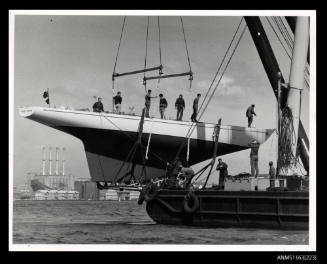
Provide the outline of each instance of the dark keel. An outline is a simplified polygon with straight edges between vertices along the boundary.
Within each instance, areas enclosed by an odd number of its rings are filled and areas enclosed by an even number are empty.
[[[146,209],[149,216],[156,222],[161,224],[182,225],[213,227],[246,227],[265,228],[288,229],[308,229],[309,215],[309,199],[308,192],[292,192],[242,191],[236,192],[209,189],[194,191],[199,201],[199,208],[193,213],[187,213],[183,207],[184,198],[187,194],[187,190],[161,190],[152,201],[147,202]]]
[[[123,162],[132,148],[137,138],[137,133],[113,130],[94,129],[77,127],[55,127],[82,140],[85,150],[88,162],[90,173],[93,181],[112,181]],[[148,173],[152,178],[164,175],[167,163],[165,162],[172,162],[182,142],[187,140],[184,138],[152,134],[148,156],[149,158],[146,162]],[[213,143],[201,140],[190,140],[190,155],[189,166],[211,158],[213,149]],[[235,145],[219,143],[218,146],[218,155],[226,154],[245,149],[246,147]],[[142,169],[142,158],[140,154],[136,153],[134,161],[139,166],[136,166],[136,177],[140,176]],[[142,139],[142,143],[144,150],[144,154],[147,145],[149,134],[143,132]],[[180,157],[185,159],[187,150],[186,146],[181,153]],[[124,168],[117,178],[123,175],[130,164],[126,163],[126,169]]]

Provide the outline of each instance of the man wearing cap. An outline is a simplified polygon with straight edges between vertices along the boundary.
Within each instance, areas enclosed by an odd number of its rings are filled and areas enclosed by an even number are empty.
[[[163,97],[163,94],[159,94],[160,101],[159,106],[159,110],[161,117],[161,119],[165,119],[165,111],[168,105],[168,104],[167,100]]]
[[[252,141],[252,142],[247,145],[250,147],[251,147],[250,158],[251,174],[253,177],[257,177],[259,175],[258,160],[258,152],[260,144],[255,140]]]
[[[98,97],[98,101],[94,103],[93,108],[93,112],[103,112],[104,110],[103,105],[101,101],[102,98],[100,97]]]
[[[225,179],[228,175],[228,169],[227,171],[228,165],[224,162],[223,162],[221,158],[218,159],[218,163],[216,169],[218,172],[219,170],[219,184],[223,184],[225,180]]]
[[[253,103],[252,105],[248,107],[246,112],[246,116],[248,119],[248,127],[251,127],[251,125],[253,121],[253,115],[257,116],[256,115],[256,112],[255,114],[254,109],[255,105]]]
[[[113,97],[114,107],[115,112],[120,113],[121,111],[121,106],[122,100],[121,93],[122,92],[118,91],[116,96]]]

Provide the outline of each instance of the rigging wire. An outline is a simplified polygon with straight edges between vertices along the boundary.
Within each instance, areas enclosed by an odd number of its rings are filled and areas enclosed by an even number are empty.
[[[159,49],[159,65],[162,66],[161,46],[160,28],[160,24],[159,15],[158,18],[158,31]],[[153,122],[151,122],[150,129],[150,131],[147,144],[145,156],[145,159],[148,160],[148,155],[152,133]],[[154,110],[152,112],[153,116],[155,116],[157,112],[157,110],[155,110],[160,108],[160,100],[159,98],[159,103],[158,107],[154,106]],[[157,87],[156,86],[157,92],[158,95],[160,80],[160,78],[158,78]],[[162,74],[161,68],[159,71],[159,75]]]
[[[294,41],[289,32],[287,29],[287,28],[281,17],[276,17],[276,21],[279,21],[279,28],[282,33],[283,36],[291,51],[291,52],[293,51]],[[306,65],[305,72],[305,76],[304,81],[307,88],[309,89],[309,81],[306,79],[308,79],[310,74],[309,71],[308,67]]]
[[[161,67],[162,63],[162,56],[161,43],[161,39],[160,24],[160,18],[158,15],[158,27],[159,43],[159,58],[160,64],[159,64]],[[161,72],[160,70],[159,75]]]
[[[113,97],[115,94],[115,87],[114,82],[115,80],[114,76],[116,69],[118,59],[121,43],[124,30],[126,20],[126,16],[124,16],[123,21],[120,37],[116,55],[114,67],[112,77],[112,91]],[[112,109],[114,112],[114,100],[112,100]]]
[[[271,22],[269,20],[267,16],[266,18],[267,20],[271,28],[272,28],[280,43],[284,49],[285,52],[291,61],[291,59],[292,55],[291,55],[294,43],[290,34],[287,30],[286,26],[283,24],[284,26],[281,25],[283,22],[281,18],[277,19],[276,17],[272,17],[274,23],[277,27],[280,33],[281,33],[284,40],[284,42],[281,39],[275,29]],[[310,75],[309,71],[308,66],[306,66],[305,71],[305,77],[304,82],[307,89],[309,89],[310,85],[309,84],[309,75]],[[286,44],[290,50],[289,52],[284,43],[285,42],[286,42]],[[288,37],[286,36],[287,34],[288,36]],[[286,29],[286,33],[285,31]]]
[[[215,75],[210,85],[202,102],[199,109],[199,113],[201,111],[204,104],[211,90],[222,67],[236,37],[239,31],[239,30],[244,18],[242,17],[233,36],[231,41],[227,49]],[[194,123],[192,123],[186,135],[186,138],[189,138],[193,132],[196,126]],[[185,145],[185,142],[182,142],[179,149],[178,150],[176,155],[175,158],[179,156],[181,152]],[[240,38],[235,48],[234,47],[234,52],[237,47],[241,38],[242,37],[246,27],[245,25],[245,28],[244,28]],[[219,81],[213,93],[212,92],[212,96],[219,84]],[[200,114],[199,121],[201,117],[202,117],[203,113]],[[232,53],[232,57],[233,55],[235,53]]]
[[[149,15],[147,18],[147,28],[146,35],[145,56],[144,66],[144,70],[146,69],[147,61],[147,57],[148,41],[149,25]],[[145,78],[143,83],[145,88],[145,93],[147,89],[146,88],[146,83]],[[144,79],[146,76],[146,72],[144,72]]]
[[[190,79],[189,92],[189,108],[191,111],[191,92],[192,86],[193,74],[190,61],[189,51],[188,49],[186,37],[185,30],[182,17],[180,16],[181,25],[184,39],[185,46],[186,52],[189,68],[190,76],[189,81]]]
[[[101,160],[101,156],[98,154],[97,153],[98,160],[100,167],[100,168],[102,175],[103,181],[106,182],[105,175],[103,167]],[[99,113],[101,125],[103,128],[103,123],[101,117],[101,113]]]
[[[292,49],[293,51],[294,41],[284,22],[281,17],[278,17],[279,20],[281,25],[284,30],[286,36],[289,42],[291,47],[292,47]]]
[[[270,26],[273,30],[279,41],[284,49],[285,52],[290,59],[291,59],[291,56],[288,51],[284,45],[284,44],[280,38],[278,34],[272,24],[268,18],[267,16],[266,19],[268,22]]]
[[[118,46],[116,57],[114,66],[113,73],[115,73],[116,68],[119,54],[121,43],[124,30],[126,18],[126,16],[124,16],[123,21],[122,30],[121,28],[121,33]]]
[[[221,77],[213,91],[212,93],[211,91],[212,95],[208,98],[211,89],[216,80],[217,76],[218,76],[221,69],[230,50],[241,25],[243,18],[242,18],[233,37],[223,58],[219,67],[209,88],[199,108],[199,113],[201,110],[205,103],[208,104],[210,100],[210,97],[212,97],[221,79]],[[240,38],[237,43],[234,49],[235,52],[235,48],[236,49],[241,38]],[[205,110],[205,108],[200,115],[199,119],[201,118]],[[231,56],[233,56],[234,53],[233,52]],[[207,97],[208,99],[207,103],[206,101]],[[241,36],[242,37],[243,33]]]
[[[182,17],[180,17],[181,24],[182,28],[183,35],[184,37],[184,41],[186,49],[188,64],[189,64],[189,68],[190,72],[192,72],[190,60],[189,52],[186,39],[184,26]]]
[[[240,28],[241,24],[242,23],[244,18],[242,17],[240,22],[239,23],[235,32],[224,56],[222,60],[214,77],[212,81],[204,98],[199,108],[199,112],[200,112],[205,102],[206,98],[207,98],[212,87],[215,81],[226,58],[230,49]]]
[[[278,17],[281,25],[282,25],[283,28],[291,47],[291,51],[292,50],[294,45],[294,41],[292,36],[288,29],[287,28],[285,24],[286,24],[281,17]],[[311,73],[309,73],[309,69],[307,66],[305,70],[308,75]]]
[[[102,115],[103,119],[104,118],[114,126],[120,131],[127,137],[131,140],[134,141],[134,139],[128,134],[118,126],[111,120],[106,117],[107,116]],[[166,164],[168,162],[165,160],[159,155],[152,151],[148,151],[152,154],[160,161]],[[145,148],[142,144],[142,148],[145,149]]]
[[[237,42],[235,47],[234,48],[230,57],[228,60],[226,65],[217,84],[216,85],[212,94],[209,98],[207,103],[204,108],[201,114],[200,115],[199,119],[201,118],[209,104],[211,100],[212,99],[215,92],[219,85],[222,78],[226,71],[233,56],[244,34],[247,27],[246,25],[245,25],[239,38]]]
[[[291,52],[293,50],[292,39],[291,41],[287,35],[287,32],[285,32],[285,28],[282,23],[283,23],[280,18],[281,17],[273,17],[273,18],[281,33],[287,45]]]

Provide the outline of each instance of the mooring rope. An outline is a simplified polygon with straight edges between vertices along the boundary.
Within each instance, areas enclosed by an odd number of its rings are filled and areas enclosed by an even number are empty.
[[[282,111],[281,115],[280,124],[280,130],[278,140],[279,140],[278,153],[278,166],[279,168],[287,173],[289,168],[294,165],[296,164],[296,158],[293,153],[292,149],[295,144],[295,132],[293,124],[293,116],[292,111],[287,105]]]

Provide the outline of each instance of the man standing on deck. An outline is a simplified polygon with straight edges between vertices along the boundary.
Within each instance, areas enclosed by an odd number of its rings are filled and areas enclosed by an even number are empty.
[[[227,171],[228,165],[224,162],[223,162],[221,158],[218,159],[218,163],[216,169],[218,172],[219,170],[219,183],[217,184],[223,184],[225,180],[225,179],[228,175],[228,169]]]
[[[146,110],[145,117],[149,118],[150,117],[149,115],[151,102],[151,98],[157,98],[157,96],[152,97],[151,94],[152,90],[149,89],[145,97],[145,104]]]
[[[253,103],[252,105],[248,107],[246,112],[246,116],[248,119],[248,127],[251,127],[251,125],[253,121],[253,115],[257,116],[256,115],[256,112],[255,114],[254,109],[255,105]]]
[[[273,163],[271,160],[269,163],[269,175],[270,179],[276,179],[276,170],[274,166],[273,167]]]
[[[198,108],[198,103],[201,96],[201,95],[202,94],[198,93],[196,98],[194,99],[193,104],[193,113],[191,117],[191,121],[194,122],[198,122],[196,118],[197,118]]]
[[[94,103],[93,108],[93,112],[104,112],[103,103],[102,105],[101,99],[103,98],[99,97],[98,96],[98,101]]]
[[[177,110],[177,115],[176,119],[177,121],[181,121],[183,116],[183,111],[185,107],[185,102],[183,98],[183,95],[181,94],[180,93],[179,98],[177,98],[175,103],[175,107]]]
[[[168,104],[167,100],[163,97],[163,94],[159,94],[160,101],[159,106],[159,110],[161,117],[161,119],[166,119],[165,115],[165,111],[168,105]]]
[[[121,106],[122,100],[121,93],[122,92],[118,91],[116,96],[113,97],[114,106],[114,110],[115,112],[120,114],[121,112]]]
[[[255,140],[252,141],[252,142],[247,145],[251,147],[250,158],[251,173],[252,177],[257,177],[259,175],[258,162],[258,152],[260,144]]]

